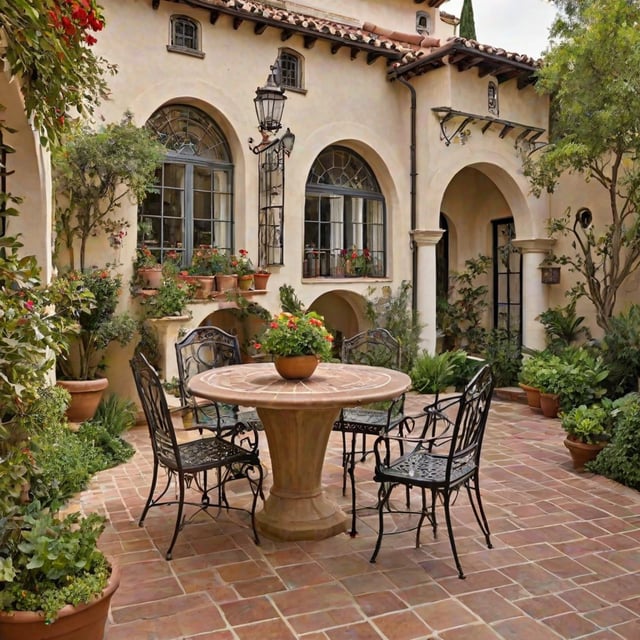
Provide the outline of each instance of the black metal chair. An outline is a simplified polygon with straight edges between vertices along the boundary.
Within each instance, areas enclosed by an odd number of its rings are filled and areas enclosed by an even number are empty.
[[[187,521],[183,514],[185,504],[196,506],[197,510],[190,516],[189,521],[201,511],[207,511],[210,507],[241,510],[250,513],[254,539],[257,545],[259,540],[255,525],[255,513],[258,496],[262,497],[263,470],[259,459],[257,431],[242,423],[216,429],[213,436],[202,437],[179,444],[162,385],[157,373],[142,354],[137,354],[130,362],[136,386],[148,426],[153,452],[153,472],[149,494],[139,521],[141,527],[150,508],[163,505],[177,504],[178,508],[173,536],[165,555],[167,560],[171,560],[173,548],[179,533]],[[228,502],[225,489],[228,482],[246,478],[253,496],[251,508],[233,507]],[[185,500],[186,489],[193,484],[200,492],[200,502],[192,502]],[[166,484],[156,495],[159,468],[164,469],[167,475]],[[177,497],[171,498],[167,495],[173,480],[177,480]],[[210,474],[216,476],[214,483],[209,485]],[[210,497],[212,493],[217,496],[213,503]]]
[[[192,413],[194,427],[201,431],[206,428],[233,425],[240,421],[257,430],[262,430],[263,426],[255,410],[239,411],[238,406],[214,402],[202,402],[192,397],[188,390],[188,382],[194,374],[218,367],[236,365],[241,363],[240,347],[237,337],[218,327],[210,326],[201,326],[191,330],[175,345],[178,369],[181,403],[184,408],[189,407]]]
[[[479,481],[480,456],[494,385],[494,378],[489,365],[484,365],[469,382],[461,394],[439,400],[426,407],[420,416],[406,419],[408,436],[383,435],[374,442],[375,466],[374,480],[380,484],[378,508],[379,518],[379,531],[371,562],[375,562],[384,535],[394,534],[416,529],[416,549],[420,544],[421,527],[426,517],[432,526],[434,538],[437,534],[436,501],[439,495],[443,506],[451,548],[460,579],[465,577],[458,557],[453,531],[450,509],[462,487],[466,489],[475,517],[485,538],[488,548],[492,548],[488,523],[481,500]],[[399,511],[390,505],[391,492],[398,486],[421,489],[421,511]],[[384,510],[389,512],[388,518],[403,513],[418,516],[418,525],[384,532]],[[403,445],[405,452],[399,458],[391,460],[390,445],[394,442]],[[419,435],[415,435],[416,421],[425,418]],[[431,492],[430,504],[427,503],[426,490]]]
[[[404,419],[404,405],[405,397],[403,393],[401,396],[381,405],[343,409],[338,420],[334,423],[333,430],[341,432],[343,449],[342,461],[343,471],[343,480],[342,493],[346,494],[346,479],[348,474],[350,480],[352,504],[352,521],[350,533],[352,537],[356,535],[356,501],[355,470],[356,458],[359,454],[362,462],[368,454],[366,447],[366,437],[385,434],[400,426]],[[343,341],[341,357],[343,363],[360,364],[398,369],[400,364],[400,344],[387,329],[375,328],[359,333]],[[361,452],[356,452],[358,435],[362,436]],[[352,436],[348,443],[348,435]]]

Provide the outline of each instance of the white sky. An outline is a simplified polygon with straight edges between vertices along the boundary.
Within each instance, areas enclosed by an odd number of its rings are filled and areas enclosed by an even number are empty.
[[[556,13],[556,7],[546,0],[472,0],[477,39],[481,43],[503,48],[508,51],[524,54],[537,58],[547,46],[548,32]],[[451,0],[442,5],[440,9],[453,15],[460,16],[463,0]]]

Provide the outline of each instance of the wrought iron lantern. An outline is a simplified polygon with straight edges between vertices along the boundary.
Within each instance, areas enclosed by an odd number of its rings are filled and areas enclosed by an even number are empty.
[[[280,83],[280,68],[278,60],[270,68],[270,72],[267,78],[265,85],[256,89],[256,96],[254,99],[254,103],[256,114],[259,124],[259,131],[264,132],[275,133],[280,130],[283,111],[286,98],[284,94],[284,89]]]

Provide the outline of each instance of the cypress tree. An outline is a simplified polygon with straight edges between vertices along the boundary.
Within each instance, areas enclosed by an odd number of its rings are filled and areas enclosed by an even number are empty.
[[[464,0],[461,12],[459,27],[459,34],[461,38],[477,40],[476,34],[473,10],[472,4],[472,0]]]

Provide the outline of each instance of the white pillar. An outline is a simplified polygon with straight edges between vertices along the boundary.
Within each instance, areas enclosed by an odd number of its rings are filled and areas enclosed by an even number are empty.
[[[418,320],[423,326],[420,337],[419,350],[425,350],[431,353],[435,353],[437,336],[436,315],[436,246],[443,234],[442,228],[435,230],[414,230],[411,235],[417,254],[417,269],[416,278],[413,285],[416,289]]]
[[[549,285],[542,284],[540,271],[539,267],[555,243],[555,239],[538,239],[514,240],[513,244],[521,250],[523,258],[523,266],[522,281],[523,285],[522,298],[522,342],[525,347],[536,349],[544,349],[546,345],[544,327],[537,319],[540,314],[548,308]]]

